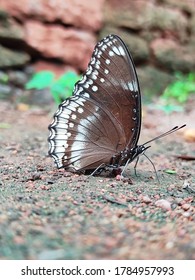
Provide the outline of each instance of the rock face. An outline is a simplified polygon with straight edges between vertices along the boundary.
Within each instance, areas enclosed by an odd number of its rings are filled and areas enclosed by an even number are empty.
[[[151,49],[154,56],[159,66],[163,67],[163,68],[175,71],[182,71],[189,72],[194,70],[195,68],[195,54],[193,50],[194,49],[190,49],[191,45],[186,46],[182,46],[178,45],[177,41],[172,39],[155,39],[151,44]],[[194,46],[195,48],[195,43]]]
[[[22,0],[18,1],[12,0],[1,0],[1,8],[8,12],[13,16],[21,20],[22,21],[26,21],[27,18],[31,18],[39,20],[43,22],[49,22],[51,23],[59,21],[64,25],[71,26],[78,28],[82,28],[88,30],[94,31],[98,31],[101,27],[102,23],[102,8],[104,0],[93,1],[85,0],[57,0],[53,1],[49,0]]]
[[[22,0],[18,1],[14,0],[0,0],[0,70],[9,67],[25,67],[28,63],[33,64],[36,70],[51,69],[59,75],[67,69],[74,69],[80,72],[85,71],[96,41],[109,33],[115,33],[122,37],[127,44],[132,54],[141,76],[140,82],[144,85],[144,92],[152,92],[161,94],[162,91],[173,78],[173,73],[177,71],[186,72],[194,71],[195,67],[195,2],[192,0],[165,0],[161,1],[153,0],[141,0],[137,1],[133,0],[99,0],[95,1],[87,0]]]
[[[26,40],[27,44],[41,53],[43,57],[50,58],[54,58],[62,60],[68,64],[75,66],[77,68],[84,70],[87,65],[96,41],[94,35],[86,31],[82,31],[71,28],[66,29],[61,26],[56,25],[45,25],[39,22],[35,21],[29,21],[25,24]]]
[[[139,68],[138,74],[141,73],[142,83],[146,86],[143,90],[161,94],[167,83],[173,79],[173,73],[177,71],[186,72],[195,71],[195,2],[190,0],[185,1],[181,0],[167,0],[159,1],[147,0],[149,1],[141,0],[137,1],[131,0],[106,0],[104,15],[104,27],[100,34],[103,35],[109,30],[119,35],[126,40],[128,46],[131,51],[136,64]],[[154,77],[157,78],[156,83]]]
[[[3,47],[4,46],[0,46],[0,62],[1,68],[4,68],[12,66],[13,67],[18,67],[24,65],[29,62],[30,58],[30,56],[29,55],[22,52],[12,51],[8,49]]]
[[[104,0],[92,1],[85,0],[81,1],[77,0],[57,0],[53,1],[43,0],[23,0],[19,1],[9,0],[1,0],[0,9],[4,11],[0,13],[0,19],[3,23],[0,28],[0,43],[12,49],[23,43],[23,49],[27,49],[31,53],[32,57],[37,56],[49,59],[56,59],[67,65],[70,65],[83,72],[86,68],[96,41],[96,37],[95,33],[101,28],[103,17],[102,11]]]

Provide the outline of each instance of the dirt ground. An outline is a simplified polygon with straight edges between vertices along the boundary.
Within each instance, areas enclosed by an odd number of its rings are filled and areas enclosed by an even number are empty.
[[[184,135],[185,129],[194,128],[195,113],[193,109],[195,105],[195,100],[186,107],[184,112],[174,113],[168,115],[149,106],[144,107],[143,121],[140,142],[140,144],[177,125],[187,124],[187,128],[153,143],[147,154],[154,163],[158,173],[160,184],[157,182],[153,168],[150,162],[143,155],[137,167],[138,178],[134,173],[133,163],[130,164],[126,172],[126,176],[129,180],[118,181],[114,178],[101,176],[93,177],[82,175],[72,174],[55,168],[53,160],[47,156],[47,142],[48,132],[47,128],[52,119],[52,114],[47,108],[32,108],[24,112],[17,110],[10,103],[0,102],[0,259],[195,259],[195,160],[195,143],[186,141]],[[182,159],[176,156],[187,156],[191,157]]]

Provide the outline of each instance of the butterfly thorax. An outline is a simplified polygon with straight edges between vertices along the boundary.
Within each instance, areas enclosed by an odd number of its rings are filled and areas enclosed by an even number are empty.
[[[123,150],[113,156],[110,162],[110,165],[116,167],[124,166],[127,162],[129,163],[131,162],[141,154],[144,153],[145,150],[149,148],[149,147],[150,146],[146,147],[143,145],[137,145],[137,146],[133,148],[129,148],[127,147]]]

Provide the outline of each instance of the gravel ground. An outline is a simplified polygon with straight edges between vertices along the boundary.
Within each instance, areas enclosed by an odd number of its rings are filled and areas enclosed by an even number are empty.
[[[187,124],[187,128],[154,143],[147,153],[157,169],[160,184],[157,182],[154,171],[149,161],[144,156],[140,161],[137,168],[138,177],[135,176],[132,162],[126,172],[126,179],[119,181],[115,178],[103,176],[93,177],[68,173],[62,170],[56,170],[52,159],[47,156],[47,127],[52,118],[52,114],[43,108],[32,108],[24,112],[16,109],[9,103],[0,102],[0,228],[0,259],[195,259],[195,160],[195,144],[184,139],[186,129],[193,128],[195,116],[194,110],[195,100],[181,113],[174,113],[168,116],[161,112],[145,106],[140,144],[176,125]],[[176,156],[188,156],[181,159]],[[173,174],[164,171],[171,170]]]

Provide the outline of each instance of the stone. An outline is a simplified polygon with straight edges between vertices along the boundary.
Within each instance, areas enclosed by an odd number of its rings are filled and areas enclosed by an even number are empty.
[[[138,66],[137,69],[138,76],[141,90],[143,98],[144,99],[146,100],[152,96],[160,96],[165,89],[170,83],[174,81],[174,77],[173,75],[152,66]]]
[[[21,71],[17,70],[15,71],[8,71],[9,79],[9,83],[13,84],[15,86],[23,88],[27,82],[28,81],[28,77],[25,72],[26,71]]]
[[[190,33],[191,31],[190,41],[194,43],[195,45],[195,12],[190,21]]]
[[[20,67],[18,66],[23,66],[28,63],[30,59],[29,55],[21,51],[21,52],[9,49],[4,47],[0,45],[0,68],[4,68],[12,66],[12,67],[15,66]]]
[[[11,99],[13,92],[13,90],[11,86],[7,84],[1,84],[0,82],[0,100],[7,100]]]
[[[151,43],[151,48],[153,55],[156,60],[158,65],[164,68],[167,68],[170,72],[173,71],[185,71],[187,72],[194,71],[195,65],[195,54],[193,50],[193,47],[187,47],[179,45],[178,45],[177,41],[170,39],[164,38],[160,38],[155,40]]]
[[[112,0],[108,0],[107,8],[105,14],[105,22],[110,25],[127,28],[138,31],[143,29],[143,28],[149,32],[153,29],[168,30],[173,36],[176,32],[183,42],[187,36],[187,31],[188,21],[185,15],[178,9],[174,8],[174,9],[154,4],[153,2],[141,0],[139,1],[129,1],[125,0],[121,1]]]
[[[23,40],[24,38],[24,31],[22,27],[13,19],[9,17],[6,13],[0,10],[0,38],[1,42],[9,40]]]
[[[184,133],[184,139],[189,142],[194,142],[195,144],[195,129],[191,129],[193,128],[189,129],[186,129]]]
[[[49,88],[44,88],[46,89],[38,90],[29,90],[23,91],[19,97],[17,99],[18,102],[32,105],[36,105],[43,106],[48,105],[53,103],[53,98]]]
[[[190,13],[194,10],[195,10],[195,4],[194,0],[184,0],[186,1],[180,0],[163,0],[164,3],[169,5],[170,7],[174,7],[174,8],[176,7],[182,9],[182,10]]]
[[[154,5],[148,1],[135,1],[121,0],[120,2],[116,0],[107,0],[106,10],[104,14],[105,16],[105,23],[110,25],[113,26],[130,28],[133,30],[138,30],[143,28],[150,20],[152,16],[152,9]]]
[[[54,58],[59,59],[63,61],[67,64],[70,64],[77,68],[81,70],[85,70],[91,57],[94,46],[96,42],[95,36],[89,32],[78,30],[71,28],[65,28],[56,24],[50,25],[45,25],[40,22],[30,20],[25,23],[26,39],[27,44],[31,47],[37,50],[41,53],[43,57],[50,58]],[[50,34],[50,36],[47,35]]]
[[[185,211],[189,210],[191,206],[190,204],[186,203],[182,205],[181,208]]]
[[[158,200],[155,202],[155,204],[156,206],[165,210],[170,211],[171,209],[171,204],[168,200],[162,199]]]
[[[81,0],[57,0],[53,1],[43,0],[22,0],[18,1],[12,0],[1,0],[1,8],[22,21],[24,21],[28,18],[33,18],[45,22],[60,22],[66,25],[96,31],[100,29],[102,24],[102,13],[103,5],[105,0],[91,1],[85,0],[79,1]]]
[[[144,39],[140,38],[140,36],[132,34],[116,28],[112,27],[105,27],[100,34],[100,39],[109,34],[116,34],[120,36],[128,47],[128,48],[132,55],[135,62],[137,61],[142,62],[147,61],[149,58],[149,49],[147,43]]]

